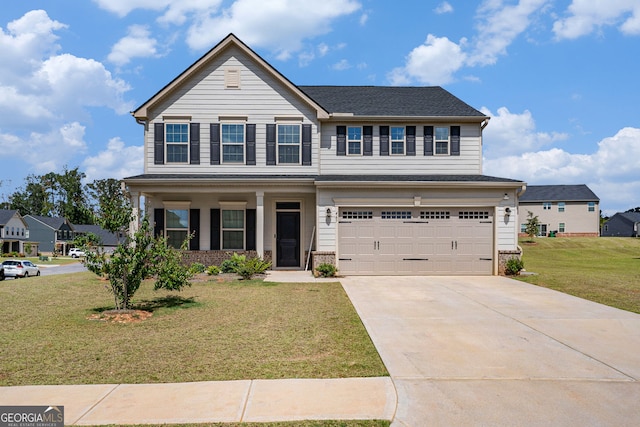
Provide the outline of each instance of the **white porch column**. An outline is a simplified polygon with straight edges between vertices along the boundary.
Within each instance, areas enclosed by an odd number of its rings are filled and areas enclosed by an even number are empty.
[[[130,198],[132,209],[132,219],[129,225],[129,235],[132,237],[137,232],[139,227],[140,203],[140,193],[136,192],[130,193]]]
[[[256,248],[257,254],[260,258],[264,258],[264,191],[256,191]]]

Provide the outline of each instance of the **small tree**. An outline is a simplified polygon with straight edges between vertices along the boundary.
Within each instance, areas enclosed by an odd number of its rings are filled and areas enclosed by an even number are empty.
[[[110,257],[102,252],[88,252],[85,259],[85,264],[89,270],[100,276],[106,275],[110,283],[110,289],[114,296],[115,308],[119,310],[126,310],[130,308],[131,300],[145,278],[156,277],[154,289],[180,290],[185,286],[190,286],[190,279],[192,275],[187,268],[182,265],[182,252],[168,246],[165,237],[153,237],[148,220],[145,216],[139,229],[130,241],[118,245]],[[183,246],[187,244],[191,236],[188,236]]]
[[[534,216],[533,212],[528,211],[528,218],[526,224],[525,231],[529,237],[529,242],[534,242],[534,239],[539,230],[540,222],[538,216]]]

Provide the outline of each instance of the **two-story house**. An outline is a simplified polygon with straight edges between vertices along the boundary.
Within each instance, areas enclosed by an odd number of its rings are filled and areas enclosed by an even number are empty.
[[[72,225],[66,218],[60,217],[51,217],[36,215],[25,215],[24,219],[29,226],[30,234],[29,240],[39,243],[40,251],[47,253],[56,253],[66,255],[71,245],[71,241],[75,238],[75,233]]]
[[[35,255],[38,251],[38,242],[27,242],[30,236],[29,226],[17,210],[12,210],[0,209],[0,254],[7,254],[15,252],[25,254],[28,256]]]
[[[305,269],[309,258],[313,266],[325,262],[336,264],[341,274],[498,274],[500,259],[518,255],[517,199],[525,184],[521,181],[482,175],[482,132],[490,118],[439,87],[406,87],[296,86],[232,34],[228,36],[132,113],[138,123],[144,126],[144,174],[125,178],[136,213],[143,197],[156,231],[177,247],[190,232],[194,234],[189,247],[205,263],[217,263],[234,252],[250,252],[271,260],[275,269]]]
[[[550,234],[560,237],[599,237],[600,221],[599,199],[587,185],[581,184],[579,185],[529,185],[519,199],[521,226],[521,236],[525,236],[526,221],[528,212],[532,212],[534,216],[538,216],[540,224],[538,235],[545,236]]]

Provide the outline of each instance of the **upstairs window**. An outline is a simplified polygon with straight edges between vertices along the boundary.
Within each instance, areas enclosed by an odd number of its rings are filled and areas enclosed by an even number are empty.
[[[167,163],[188,163],[189,157],[189,125],[186,123],[172,124],[167,122],[165,129],[166,155]]]
[[[565,210],[565,202],[559,202],[558,205],[558,212],[564,212]]]
[[[300,164],[301,130],[301,126],[298,124],[279,124],[277,127],[277,138],[278,160],[278,164]]]
[[[391,127],[390,131],[391,135],[390,134],[391,142],[391,155],[405,155],[405,127]]]
[[[449,127],[435,127],[435,155],[449,155],[449,136],[450,134]]]
[[[245,128],[244,124],[221,124],[221,131],[222,155],[222,163],[244,163],[245,132]]]
[[[352,155],[362,155],[362,127],[348,127],[347,132],[347,150],[348,150],[347,154]]]
[[[551,210],[551,206],[552,206],[551,202],[543,202],[543,210]]]
[[[588,202],[588,212],[594,212],[595,210],[595,202]]]

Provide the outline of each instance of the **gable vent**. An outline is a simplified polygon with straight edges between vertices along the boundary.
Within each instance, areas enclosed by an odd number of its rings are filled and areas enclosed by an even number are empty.
[[[225,89],[240,89],[240,69],[234,68],[225,69]]]

